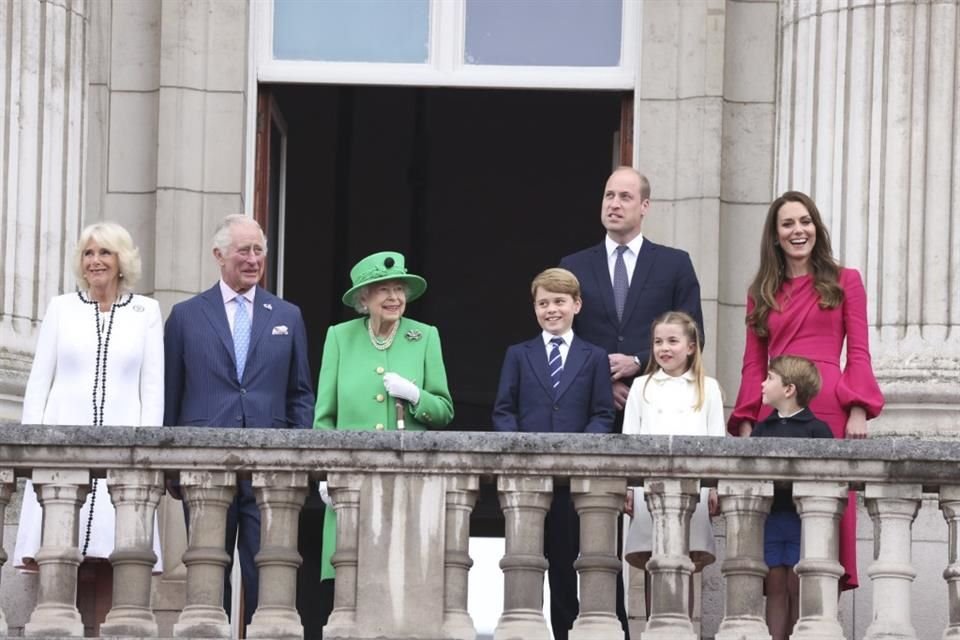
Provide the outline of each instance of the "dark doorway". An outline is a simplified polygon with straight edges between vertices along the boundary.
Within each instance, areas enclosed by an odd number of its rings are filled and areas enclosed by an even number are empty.
[[[451,429],[487,430],[503,355],[507,345],[530,338],[538,332],[528,292],[529,282],[540,270],[555,265],[563,255],[602,240],[599,212],[602,188],[615,158],[614,137],[620,125],[622,93],[606,92],[403,88],[278,85],[264,88],[272,93],[288,127],[285,233],[284,296],[302,307],[308,330],[313,374],[317,373],[327,326],[356,316],[339,301],[349,284],[349,268],[361,257],[381,249],[404,252],[410,271],[423,275],[430,285],[425,296],[409,306],[406,315],[439,327],[456,416]]]

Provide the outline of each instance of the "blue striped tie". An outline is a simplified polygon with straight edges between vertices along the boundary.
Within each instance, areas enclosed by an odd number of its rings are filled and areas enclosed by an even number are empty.
[[[548,365],[550,373],[551,384],[555,394],[557,393],[563,369],[563,363],[560,351],[560,345],[564,343],[563,337],[554,337],[549,340],[552,346],[548,359]]]
[[[251,334],[251,328],[250,317],[244,302],[242,296],[235,296],[236,308],[234,323],[233,335],[236,363],[236,369],[238,381],[242,381],[249,345]]]

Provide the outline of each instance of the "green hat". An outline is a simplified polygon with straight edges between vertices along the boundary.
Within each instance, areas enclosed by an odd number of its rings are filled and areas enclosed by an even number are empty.
[[[350,274],[353,285],[343,296],[342,300],[345,305],[352,307],[355,303],[355,298],[361,289],[367,285],[388,280],[402,280],[408,288],[407,298],[408,302],[415,300],[425,292],[427,285],[425,279],[417,275],[407,273],[404,256],[397,252],[384,251],[372,254],[359,261],[351,270]]]

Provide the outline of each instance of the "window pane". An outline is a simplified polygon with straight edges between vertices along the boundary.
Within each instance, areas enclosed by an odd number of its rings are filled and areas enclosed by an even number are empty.
[[[622,9],[622,0],[467,0],[465,62],[469,64],[554,66],[618,66],[620,61]]]
[[[278,59],[289,59],[329,61],[425,63],[428,57],[429,15],[429,0],[274,0],[274,56]]]

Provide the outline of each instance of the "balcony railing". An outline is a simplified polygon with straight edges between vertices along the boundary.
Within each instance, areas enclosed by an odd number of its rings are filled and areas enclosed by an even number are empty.
[[[910,605],[912,524],[924,493],[936,493],[949,530],[943,594],[950,616],[943,638],[960,638],[960,442],[881,439],[854,441],[467,433],[333,432],[175,428],[12,427],[0,429],[0,518],[15,489],[15,474],[32,478],[45,513],[37,603],[23,632],[30,637],[82,636],[83,628],[74,604],[78,564],[77,517],[92,477],[106,477],[117,514],[117,547],[111,559],[118,588],[101,636],[155,637],[159,630],[150,606],[153,518],[167,478],[179,478],[190,509],[185,606],[172,630],[175,637],[228,638],[230,631],[222,603],[225,515],[238,478],[251,477],[262,515],[261,550],[256,559],[261,581],[260,602],[247,633],[250,638],[303,638],[296,606],[297,522],[310,479],[327,479],[338,516],[335,608],[323,635],[328,640],[399,638],[472,640],[476,635],[467,607],[469,521],[481,480],[495,480],[505,520],[504,605],[495,638],[548,639],[548,629],[542,614],[543,526],[554,483],[569,483],[581,524],[581,554],[576,564],[580,577],[581,611],[570,637],[576,640],[622,638],[614,607],[617,572],[617,522],[627,485],[643,485],[654,522],[654,553],[648,566],[655,595],[642,640],[693,640],[695,634],[687,611],[692,565],[687,555],[688,525],[702,486],[717,486],[726,527],[725,612],[716,640],[768,640],[763,614],[763,523],[771,503],[774,481],[791,481],[802,524],[800,620],[791,638],[843,639],[838,617],[837,579],[841,572],[835,543],[849,487],[863,492],[875,528],[874,559],[865,572],[873,582],[873,619],[865,638],[915,638]],[[7,632],[0,612],[0,636]]]

